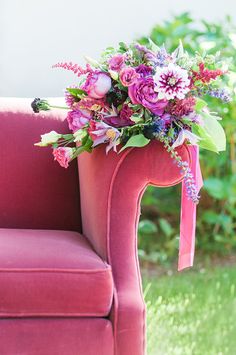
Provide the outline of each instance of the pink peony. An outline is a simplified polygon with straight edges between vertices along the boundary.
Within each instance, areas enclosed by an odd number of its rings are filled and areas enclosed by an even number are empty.
[[[123,85],[126,87],[127,87],[134,84],[136,81],[138,77],[139,79],[139,74],[136,72],[134,68],[130,67],[123,67],[125,68],[121,69],[119,77],[122,84]]]
[[[92,98],[99,99],[103,98],[111,88],[111,79],[109,75],[106,73],[97,71],[95,72],[89,73],[85,82],[82,86],[81,88]]]
[[[146,77],[148,78],[141,78],[136,81],[133,85],[128,87],[128,93],[131,100],[133,104],[138,104],[142,105],[148,109],[153,113],[156,115],[162,115],[166,106],[167,106],[168,102],[167,100],[160,100],[158,99],[158,95],[154,90],[154,82],[152,78],[150,77]]]
[[[109,63],[109,69],[115,71],[120,71],[121,69],[124,65],[125,58],[124,55],[120,54],[118,54],[111,57],[111,58],[108,63]]]
[[[73,149],[68,147],[60,147],[53,149],[53,151],[54,160],[56,160],[60,165],[61,166],[68,169],[69,163],[72,159],[73,155]]]
[[[90,111],[86,110],[72,110],[74,111],[69,111],[67,117],[68,124],[70,129],[74,132],[82,128],[88,123],[92,116]]]

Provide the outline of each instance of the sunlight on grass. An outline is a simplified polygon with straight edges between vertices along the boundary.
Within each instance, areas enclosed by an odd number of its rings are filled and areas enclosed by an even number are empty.
[[[147,325],[148,347],[148,355],[236,355],[236,341],[235,337],[236,331],[236,267],[223,267],[210,270],[204,270],[201,272],[186,271],[171,276],[153,277],[144,277],[144,290],[147,307]]]

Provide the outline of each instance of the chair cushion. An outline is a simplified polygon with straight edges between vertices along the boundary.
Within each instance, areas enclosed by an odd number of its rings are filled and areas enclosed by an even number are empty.
[[[107,316],[110,310],[113,294],[113,284],[110,266],[103,261],[93,250],[85,237],[76,232],[65,231],[45,230],[0,229],[0,317],[55,316]]]

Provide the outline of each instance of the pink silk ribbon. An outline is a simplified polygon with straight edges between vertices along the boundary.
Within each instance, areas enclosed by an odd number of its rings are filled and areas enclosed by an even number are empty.
[[[182,183],[181,213],[180,222],[180,234],[179,249],[178,272],[185,268],[193,266],[194,255],[195,247],[195,240],[196,218],[196,204],[189,199],[188,198],[186,188],[184,181]],[[202,175],[200,167],[199,158],[199,146],[189,146],[190,151],[191,155],[191,163],[190,167],[192,172],[195,179],[197,189],[198,193],[203,185]]]

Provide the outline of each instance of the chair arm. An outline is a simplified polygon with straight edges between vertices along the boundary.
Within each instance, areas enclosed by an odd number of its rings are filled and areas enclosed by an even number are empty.
[[[92,154],[84,153],[78,158],[79,164],[80,188],[83,232],[91,242],[97,253],[111,265],[114,279],[114,301],[111,316],[114,328],[116,355],[140,355],[144,353],[145,343],[145,307],[143,299],[140,273],[137,252],[137,231],[140,213],[140,202],[147,185],[151,184],[160,187],[169,186],[179,183],[182,179],[179,169],[159,142],[154,141],[143,148],[132,148],[120,154],[110,153],[106,156],[103,146],[96,148]],[[182,146],[178,151],[184,160],[189,161],[190,157],[187,146]]]

